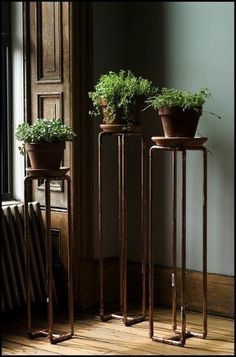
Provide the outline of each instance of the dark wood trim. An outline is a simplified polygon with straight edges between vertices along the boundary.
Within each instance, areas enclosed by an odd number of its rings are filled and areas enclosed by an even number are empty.
[[[79,263],[79,271],[78,269],[80,285],[79,296],[80,296],[78,305],[76,306],[75,310],[85,310],[91,308],[98,308],[99,304],[99,269],[98,260],[93,259],[88,260],[80,260]],[[119,284],[116,282],[119,282],[119,258],[105,258],[104,261],[104,280],[105,284],[104,295],[104,301],[109,304],[117,302],[119,298]]]
[[[74,261],[76,262],[74,271],[75,283],[75,303],[85,299],[86,295],[84,287],[84,279],[79,279],[83,276],[87,276],[90,265],[89,261],[85,265],[78,262],[91,259],[93,255],[93,141],[91,119],[88,114],[89,110],[89,104],[88,91],[91,90],[92,80],[92,3],[88,2],[69,2],[69,21],[70,53],[71,103],[70,112],[73,129],[77,135],[72,143],[71,160],[72,190],[72,210],[73,214],[72,218],[74,234]]]
[[[32,123],[31,110],[31,104],[32,100],[31,95],[31,77],[30,54],[30,5],[29,3],[24,1],[23,4],[23,58],[24,84],[24,121],[28,123]],[[27,159],[26,157],[25,163],[25,167],[26,167],[30,166],[28,157]],[[30,199],[32,200],[32,190],[31,188],[30,195],[31,195]],[[32,189],[32,183],[30,183],[31,187]]]
[[[92,258],[93,242],[93,214],[92,210],[93,184],[93,165],[92,161],[93,155],[93,142],[91,120],[89,116],[89,103],[88,92],[91,88],[92,82],[92,4],[89,2],[70,2],[70,17],[71,55],[71,70],[73,73],[71,76],[72,83],[71,100],[71,112],[73,128],[77,135],[72,144],[72,174],[73,190],[74,230],[75,238],[78,242],[77,248],[81,259]]]
[[[4,173],[1,177],[1,199],[4,201],[13,199],[13,179],[12,175],[13,171],[13,156],[12,137],[13,133],[12,112],[12,92],[13,88],[12,81],[13,76],[12,57],[12,31],[11,27],[12,21],[12,16],[11,3],[3,2],[1,5],[1,24],[0,22],[1,30],[1,108],[0,106],[1,114],[1,149],[1,168]]]
[[[31,75],[30,68],[30,34],[29,13],[29,3],[25,2],[23,2],[23,40],[24,62],[24,118],[25,122],[30,123],[31,123],[31,92],[30,87],[31,89],[30,82]]]

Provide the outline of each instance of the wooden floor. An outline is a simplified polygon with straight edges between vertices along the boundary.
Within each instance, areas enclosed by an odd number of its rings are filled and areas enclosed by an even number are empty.
[[[101,322],[97,315],[91,314],[82,314],[75,322],[75,333],[72,339],[53,345],[46,339],[42,337],[32,340],[28,339],[25,332],[25,321],[21,320],[16,322],[5,323],[2,329],[2,355],[94,355],[234,355],[234,320],[228,319],[208,315],[208,335],[206,339],[201,339],[193,337],[188,339],[184,347],[173,346],[153,341],[149,338],[148,329],[148,320],[129,327],[124,326],[122,322],[114,319],[107,322]],[[155,321],[154,326],[156,335],[163,337],[169,337],[173,336],[171,329],[171,316],[169,310],[159,308],[155,315]],[[187,326],[191,331],[200,332],[202,320],[201,315],[196,313],[188,312],[187,317],[188,321]],[[66,322],[58,322],[55,324],[56,332],[65,332]],[[46,326],[42,326],[38,323],[37,327],[41,328]]]

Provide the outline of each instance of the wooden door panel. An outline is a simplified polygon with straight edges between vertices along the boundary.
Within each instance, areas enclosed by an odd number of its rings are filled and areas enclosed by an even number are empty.
[[[25,2],[25,23],[26,55],[25,59],[26,75],[26,84],[25,88],[26,98],[25,114],[27,122],[32,123],[38,118],[61,118],[65,124],[71,126],[77,135],[72,142],[67,142],[62,165],[70,167],[69,175],[72,179],[72,225],[74,237],[74,272],[75,302],[82,298],[78,293],[85,290],[79,281],[79,259],[87,260],[91,258],[93,250],[93,232],[92,193],[93,188],[92,155],[92,128],[89,114],[90,106],[87,92],[92,89],[92,29],[91,25],[92,13],[92,2]],[[67,252],[65,246],[61,243],[66,242],[67,233],[65,224],[67,216],[66,208],[67,202],[67,185],[55,180],[51,185],[52,228],[56,233],[65,232],[57,235],[57,242],[60,247],[58,251],[62,265],[66,267],[66,260]],[[45,204],[44,199],[44,182],[34,182],[32,189],[32,200],[39,201],[42,208]]]
[[[62,4],[59,2],[37,2],[36,7],[36,29],[38,38],[37,39],[37,82],[48,82],[50,83],[55,82],[61,83],[62,81],[63,66],[62,65],[62,35],[62,15],[61,17]]]
[[[63,94],[62,92],[60,93],[38,93],[37,96],[37,106],[38,110],[37,117],[40,118],[48,118],[53,119],[60,118],[64,122],[63,98]]]

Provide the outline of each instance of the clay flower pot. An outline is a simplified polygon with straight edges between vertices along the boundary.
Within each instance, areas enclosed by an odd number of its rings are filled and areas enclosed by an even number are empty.
[[[26,143],[25,146],[30,162],[32,170],[33,169],[59,169],[65,147],[65,142],[55,142],[53,143]]]
[[[114,117],[114,115],[111,109],[112,108],[109,108],[107,101],[103,99],[101,99],[100,102],[101,112],[103,116],[103,123],[106,124],[112,125],[113,124],[120,124],[124,125],[124,121],[122,118],[122,114],[121,110],[117,110],[117,111]]]
[[[103,116],[103,123],[111,125],[114,124],[116,125],[119,124],[125,125],[126,123],[123,118],[124,116],[124,112],[119,108],[118,107],[114,116],[110,109],[106,100],[102,99],[100,101],[101,112]],[[134,101],[134,109],[132,114],[131,112],[131,116],[130,118],[133,124],[135,125],[139,125],[140,123],[140,113],[142,108],[144,104],[144,97],[142,96],[138,96]]]
[[[199,110],[183,110],[177,107],[163,107],[159,109],[158,114],[161,119],[165,137],[185,137],[194,138],[196,131],[199,119],[202,113],[201,107]]]

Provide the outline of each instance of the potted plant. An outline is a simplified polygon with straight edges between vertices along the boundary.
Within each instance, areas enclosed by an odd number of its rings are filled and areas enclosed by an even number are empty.
[[[19,148],[21,154],[27,153],[29,158],[32,169],[59,169],[65,147],[65,141],[71,141],[76,134],[72,130],[71,128],[66,125],[64,125],[60,119],[37,119],[33,124],[23,123],[18,125],[15,136],[19,141],[23,141],[22,145]]]
[[[208,88],[203,88],[194,93],[177,89],[164,87],[160,90],[158,90],[154,96],[148,98],[145,102],[149,105],[145,109],[152,107],[156,110],[158,110],[158,114],[161,119],[165,137],[185,137],[194,138],[196,131],[199,119],[203,112],[202,108],[207,98],[211,97],[211,94]],[[220,118],[218,115],[210,112],[210,114],[215,115]]]
[[[154,87],[150,81],[139,76],[140,77],[135,76],[130,70],[121,70],[117,73],[111,71],[107,74],[102,75],[95,86],[93,91],[88,93],[89,97],[92,101],[93,109],[89,114],[93,116],[98,116],[102,114],[103,118],[103,124],[100,128],[111,128],[111,130],[134,130],[135,126],[139,125],[139,113],[144,108],[146,99],[155,93]]]

